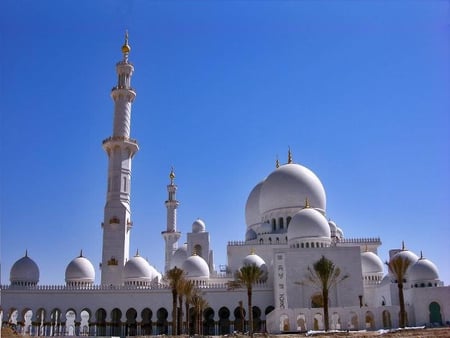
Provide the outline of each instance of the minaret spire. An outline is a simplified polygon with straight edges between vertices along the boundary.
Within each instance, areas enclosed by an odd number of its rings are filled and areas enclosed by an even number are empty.
[[[111,94],[114,104],[114,115],[112,136],[103,141],[103,147],[108,156],[108,168],[107,197],[104,211],[103,232],[103,242],[101,284],[106,285],[122,285],[122,270],[129,257],[130,230],[132,226],[130,202],[131,170],[132,158],[139,149],[137,141],[130,138],[131,106],[136,96],[136,92],[131,86],[131,78],[135,67],[127,60],[131,49],[128,42],[128,32],[125,32],[125,42],[121,49],[124,58],[116,64],[116,72],[118,76],[117,86],[113,87]]]
[[[161,233],[165,241],[165,272],[167,272],[170,268],[171,259],[173,254],[178,247],[178,241],[181,236],[181,233],[177,231],[177,210],[179,203],[176,198],[177,185],[174,184],[175,177],[176,177],[173,166],[169,175],[170,182],[167,186],[168,198],[165,202],[166,207],[167,211],[167,219],[166,230]]]

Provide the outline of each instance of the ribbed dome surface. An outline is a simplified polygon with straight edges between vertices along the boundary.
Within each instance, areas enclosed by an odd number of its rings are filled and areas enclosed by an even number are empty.
[[[362,274],[370,274],[383,273],[383,263],[379,257],[375,253],[369,251],[361,253]]]
[[[95,279],[95,270],[91,262],[86,258],[81,255],[71,261],[68,265],[65,272],[65,277],[66,283],[82,282],[85,283],[93,283]]]
[[[26,253],[26,255],[14,263],[10,271],[10,280],[11,284],[29,284],[34,285],[38,283],[40,274],[38,266]]]
[[[193,255],[188,258],[185,261],[182,266],[182,270],[186,273],[186,277],[189,278],[209,278],[209,268],[205,260],[201,257],[197,255]]]

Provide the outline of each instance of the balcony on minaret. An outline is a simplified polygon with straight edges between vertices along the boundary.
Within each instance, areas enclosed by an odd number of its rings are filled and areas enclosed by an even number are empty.
[[[109,267],[110,266],[116,266],[118,265],[118,261],[115,257],[111,257],[111,259],[109,259],[107,263]]]

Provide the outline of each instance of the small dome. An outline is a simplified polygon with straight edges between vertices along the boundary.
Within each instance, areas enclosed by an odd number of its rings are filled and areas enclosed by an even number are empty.
[[[258,255],[254,253],[252,253],[248,255],[243,259],[243,266],[254,265],[261,267],[266,265],[265,261]]]
[[[269,223],[262,223],[256,230],[257,234],[267,234],[272,232],[272,225]]]
[[[37,264],[30,258],[29,258],[27,252],[26,255],[14,263],[10,271],[10,281],[12,285],[36,285],[39,280],[39,269]]]
[[[392,256],[391,260],[398,257],[402,257],[406,259],[410,262],[410,266],[411,266],[415,263],[416,263],[419,258],[416,254],[411,251],[404,249],[403,249],[399,251]]]
[[[326,208],[326,198],[325,191],[322,184],[317,176],[312,171],[305,167],[298,164],[290,163],[281,166],[273,171],[265,180],[260,190],[259,208],[262,215],[274,210],[290,208],[304,208],[306,198],[311,208],[315,208],[324,212]]]
[[[187,250],[187,243],[185,243],[177,249],[174,253],[172,257],[170,267],[172,268],[176,267],[181,268],[184,262],[187,258],[188,257]]]
[[[318,211],[314,209],[310,208],[305,208],[295,214],[290,223],[288,230],[288,240],[290,241],[294,239],[303,238],[326,238],[330,240],[330,228],[327,221],[323,215]]]
[[[90,284],[94,283],[95,277],[95,270],[91,262],[80,254],[80,256],[72,260],[68,265],[65,272],[65,280],[67,284],[82,283]]]
[[[372,252],[369,251],[361,253],[361,259],[362,271],[363,275],[370,274],[374,274],[383,273],[383,263],[379,257],[379,256]]]
[[[438,270],[434,263],[429,260],[425,258],[421,258],[409,268],[408,273],[409,279],[411,282],[424,281],[439,280],[439,275]]]
[[[197,219],[192,225],[192,232],[195,233],[205,232],[206,226],[203,220],[199,219]]]
[[[337,237],[342,238],[344,238],[344,234],[342,229],[338,227],[336,231],[336,233]]]
[[[144,258],[136,254],[137,255],[129,259],[126,263],[124,267],[124,280],[126,284],[133,284],[141,282],[145,283],[149,283],[155,279],[160,277],[160,275],[155,268],[150,265]]]
[[[334,221],[330,221],[332,220],[328,221],[328,222],[330,229],[331,235],[334,236],[336,234],[337,230],[337,226]]]
[[[182,270],[186,273],[186,277],[189,279],[195,278],[193,279],[205,279],[209,278],[209,269],[208,265],[205,260],[201,257],[197,255],[193,255],[191,256],[185,260],[182,266]]]
[[[246,241],[249,241],[257,239],[257,233],[252,229],[248,229],[245,236]]]
[[[252,227],[260,223],[262,218],[261,215],[259,205],[261,188],[264,182],[265,181],[261,181],[254,187],[250,193],[246,203],[245,211],[245,215],[246,223],[248,228]]]

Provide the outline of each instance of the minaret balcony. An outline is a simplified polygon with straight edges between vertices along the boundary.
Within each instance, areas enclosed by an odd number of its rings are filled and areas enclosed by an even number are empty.
[[[136,139],[134,139],[124,136],[111,136],[104,140],[103,140],[102,144],[105,151],[108,151],[116,147],[116,146],[128,148],[132,154],[136,153],[139,149],[138,143]]]

